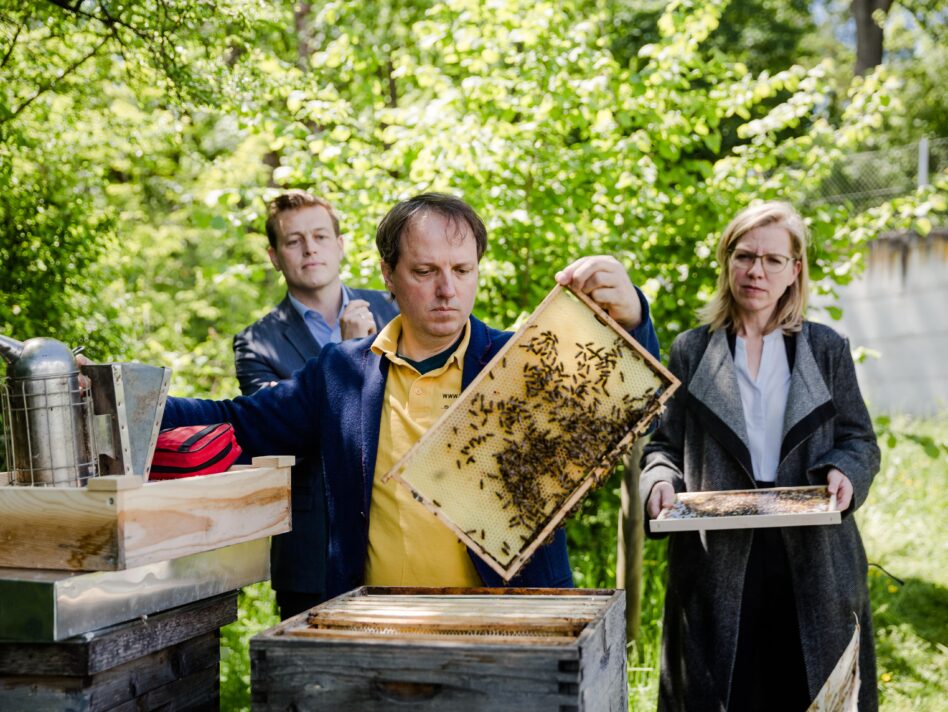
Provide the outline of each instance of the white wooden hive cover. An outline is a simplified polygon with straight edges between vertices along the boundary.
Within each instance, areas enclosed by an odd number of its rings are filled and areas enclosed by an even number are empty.
[[[457,533],[458,537],[506,580],[510,580],[593,486],[598,485],[637,435],[644,432],[679,382],[587,296],[557,286],[458,399],[387,474],[411,490],[414,497]]]

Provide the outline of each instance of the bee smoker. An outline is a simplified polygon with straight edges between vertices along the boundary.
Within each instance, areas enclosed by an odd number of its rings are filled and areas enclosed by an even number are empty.
[[[170,380],[170,370],[133,363],[77,366],[76,351],[52,338],[35,338],[22,342],[0,335],[0,355],[7,363],[7,375],[0,386],[6,462],[6,473],[0,473],[0,484],[28,486],[84,486],[90,477],[114,474],[137,474],[147,478]]]

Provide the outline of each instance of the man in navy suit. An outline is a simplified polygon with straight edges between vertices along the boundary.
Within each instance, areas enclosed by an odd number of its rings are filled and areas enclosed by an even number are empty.
[[[388,292],[353,289],[341,282],[339,269],[345,251],[337,216],[330,202],[304,191],[290,191],[269,202],[266,230],[269,243],[268,254],[274,268],[284,276],[288,293],[276,308],[234,337],[235,370],[243,395],[248,395],[289,377],[311,358],[317,357],[324,345],[375,334],[399,312]],[[293,530],[271,540],[271,579],[283,619],[325,601],[325,577],[327,545],[324,484],[318,461],[302,459],[292,471]],[[301,568],[292,564],[306,557],[309,563]]]
[[[397,204],[380,223],[376,236],[385,284],[398,301],[402,312],[376,335],[329,345],[293,377],[249,396],[227,401],[170,398],[165,409],[163,426],[231,422],[247,455],[292,454],[320,460],[325,478],[329,540],[327,570],[327,596],[334,596],[361,585],[572,587],[565,533],[559,529],[508,584],[469,550],[440,522],[393,481],[379,482],[389,466],[400,458],[500,350],[512,334],[493,329],[471,315],[477,290],[479,262],[487,246],[487,231],[480,217],[463,200],[443,194],[423,194]],[[612,257],[596,256],[578,259],[556,275],[556,280],[590,296],[641,344],[657,357],[658,344],[645,297],[635,288],[621,264]],[[309,552],[297,552],[299,557],[288,569],[310,567]]]

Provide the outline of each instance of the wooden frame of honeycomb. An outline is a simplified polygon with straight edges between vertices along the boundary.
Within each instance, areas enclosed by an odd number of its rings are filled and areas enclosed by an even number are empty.
[[[659,517],[649,522],[650,531],[654,533],[685,531],[757,528],[840,524],[842,515],[836,508],[836,496],[830,494],[826,486],[797,486],[753,489],[688,492],[678,494],[674,506],[661,512]]]
[[[587,296],[557,285],[473,382],[383,479],[395,478],[505,580],[511,580],[589,491],[603,481],[624,451],[647,428],[679,384],[676,378]]]

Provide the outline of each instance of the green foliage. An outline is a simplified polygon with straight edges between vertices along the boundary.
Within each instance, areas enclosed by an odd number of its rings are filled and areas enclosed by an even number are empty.
[[[911,429],[906,423],[904,419],[897,419],[893,421],[892,417],[887,415],[879,415],[874,420],[874,426],[879,442],[890,450],[894,449],[901,443],[915,443],[930,459],[937,459],[943,454],[948,454],[948,439],[939,441],[929,434]]]
[[[252,253],[241,250],[244,235],[231,229],[227,243],[218,237],[233,223],[217,210],[202,222],[203,202],[193,194],[203,177],[220,178],[212,163],[226,153],[224,162],[243,159],[238,171],[249,179],[261,180],[260,152],[241,151],[247,136],[237,136],[237,121],[225,112],[246,97],[258,72],[242,63],[236,47],[272,30],[270,10],[251,0],[212,3],[158,2],[130,3],[45,3],[35,7],[0,1],[0,246],[3,298],[0,302],[0,332],[24,338],[40,334],[55,335],[71,344],[84,344],[93,359],[133,358],[165,362],[164,346],[182,353],[180,374],[191,380],[207,375],[205,387],[212,390],[224,378],[231,389],[231,369],[224,370],[220,343],[207,320],[230,313],[226,298],[209,309],[182,309],[183,283],[190,279],[202,286],[201,301],[221,282],[221,261],[244,262]],[[242,304],[232,323],[220,318],[213,325],[230,331],[246,324],[248,289],[243,284],[232,298]],[[181,237],[185,231],[206,250],[182,248]],[[262,270],[258,270],[251,297],[258,299]]]
[[[810,10],[809,3],[804,0],[731,0],[724,7],[719,24],[708,37],[707,46],[735,60],[743,62],[754,73],[779,71],[794,63],[811,64],[810,57],[804,45],[804,39],[816,29]],[[657,22],[668,3],[664,0],[649,0],[633,3],[611,0],[606,3],[608,28],[611,50],[621,64],[636,64],[638,51],[644,45],[656,42],[659,38]]]
[[[623,67],[610,50],[607,16],[579,3],[551,5],[512,1],[498,8],[462,1],[435,4],[411,26],[411,38],[367,17],[362,3],[340,1],[324,4],[310,19],[321,30],[319,47],[286,101],[295,119],[276,140],[281,160],[273,179],[285,185],[314,185],[357,217],[352,252],[362,260],[362,277],[373,273],[371,227],[395,199],[423,189],[449,190],[465,196],[483,214],[492,232],[492,245],[483,264],[478,312],[502,327],[539,302],[559,267],[582,253],[609,252],[620,257],[651,298],[666,339],[692,322],[695,309],[706,300],[718,265],[709,259],[716,234],[729,218],[752,198],[780,197],[801,204],[839,156],[880,126],[894,85],[882,72],[855,85],[838,125],[821,115],[821,108],[833,100],[827,65],[754,75],[745,66],[701,46],[717,30],[723,3],[672,2],[658,22],[658,41],[640,48],[636,72]],[[811,216],[816,276],[830,284],[847,281],[859,266],[860,233],[845,232],[848,209],[822,207]],[[738,120],[737,145],[722,146],[722,124]],[[397,5],[397,17],[406,23],[422,15]]]
[[[946,532],[944,513],[948,504],[944,457],[935,459],[914,443],[904,439],[883,450],[882,466],[866,502],[856,516],[863,536],[869,561],[876,565],[870,567],[869,578],[877,649],[881,710],[937,710],[943,707],[943,683],[948,664],[948,557],[944,544]],[[937,444],[943,451],[948,440],[948,422],[944,418],[922,421],[899,418],[884,422],[892,431],[914,433],[922,442]]]
[[[239,592],[238,603],[238,620],[221,629],[221,676],[220,689],[221,693],[220,708],[232,712],[250,709],[250,670],[249,647],[250,639],[255,635],[279,623],[274,594],[268,582],[264,582],[245,587]]]
[[[0,185],[23,207],[56,178],[53,200],[85,236],[77,260],[50,226],[13,219],[49,248],[41,264],[60,263],[75,276],[66,291],[53,280],[32,280],[31,302],[49,304],[47,320],[27,322],[69,336],[95,330],[96,358],[132,356],[173,365],[177,393],[234,394],[228,338],[279,299],[280,287],[263,257],[263,202],[278,187],[310,187],[337,203],[350,244],[346,278],[371,286],[380,286],[372,236],[376,222],[395,200],[420,190],[447,190],[465,196],[484,216],[493,238],[483,268],[477,312],[497,326],[507,326],[546,295],[558,268],[578,255],[606,251],[619,257],[650,297],[664,344],[689,324],[710,293],[717,267],[711,256],[716,235],[732,215],[754,198],[780,197],[803,205],[836,160],[883,125],[895,83],[883,73],[855,82],[837,121],[824,111],[836,102],[828,64],[754,73],[739,59],[753,47],[735,19],[768,2],[675,1],[666,6],[632,64],[613,48],[633,17],[612,3],[539,3],[516,0],[493,5],[457,0],[439,3],[404,0],[377,8],[352,0],[334,0],[309,9],[232,0],[215,4],[170,3],[170,22],[150,3],[82,6],[81,12],[50,4],[42,21],[12,11],[3,17],[9,51],[4,67],[8,167]],[[861,266],[861,246],[892,213],[854,223],[848,207],[819,207],[807,212],[814,238],[813,273],[825,291],[852,278]],[[60,58],[48,66],[31,61],[42,45]],[[104,48],[82,64],[74,60],[101,40]],[[22,335],[26,322],[6,318],[4,327]]]
[[[0,146],[0,187],[0,243],[0,282],[3,286],[3,297],[0,301],[0,333],[17,335],[22,339],[38,336],[56,335],[70,343],[87,345],[92,351],[114,347],[114,336],[106,328],[108,314],[100,311],[95,292],[96,275],[101,274],[100,262],[110,247],[115,246],[113,213],[93,210],[88,194],[75,190],[69,174],[80,167],[74,163],[55,167],[42,172],[15,171],[32,151],[32,147],[22,147],[14,159],[7,147]]]
[[[584,499],[578,512],[567,524],[568,543],[575,586],[582,588],[613,588],[616,581],[616,547],[618,530],[620,466],[605,484]]]

